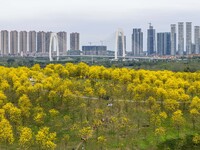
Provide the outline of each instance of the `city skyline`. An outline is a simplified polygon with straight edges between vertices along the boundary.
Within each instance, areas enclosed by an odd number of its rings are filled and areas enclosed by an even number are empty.
[[[69,32],[77,32],[81,33],[81,41],[80,45],[87,45],[88,42],[99,43],[103,40],[107,40],[118,28],[123,28],[125,36],[127,34],[127,50],[131,50],[131,34],[133,28],[142,28],[145,37],[147,31],[144,29],[148,28],[148,23],[151,22],[158,32],[169,32],[170,30],[169,24],[183,21],[186,22],[193,22],[193,25],[200,25],[200,21],[198,15],[200,11],[198,7],[200,3],[198,0],[190,0],[192,1],[180,0],[173,1],[171,0],[163,0],[161,4],[160,1],[156,0],[149,1],[145,0],[141,0],[136,2],[131,0],[118,1],[110,0],[109,1],[103,0],[81,0],[66,1],[64,0],[58,0],[54,2],[50,0],[33,0],[35,1],[27,0],[9,0],[5,1],[1,0],[0,18],[1,22],[0,27],[1,30],[23,30],[50,31],[57,32],[62,30]],[[146,43],[146,38],[144,38],[144,43]],[[143,49],[146,49],[145,44]]]
[[[29,31],[20,31],[14,30],[10,31],[6,30],[0,30],[0,55],[5,56],[28,56],[28,55],[32,56],[36,54],[37,53],[48,53],[49,51],[50,41],[51,33],[53,33],[54,32],[48,31],[49,32],[39,31],[33,31],[35,30]],[[67,51],[67,32],[63,31],[61,31],[57,33],[54,34],[57,34],[59,51],[61,53],[66,53]],[[53,43],[52,48],[54,45]]]
[[[149,23],[149,28],[147,29],[148,33],[146,39],[147,37],[147,43],[142,43],[144,39],[143,34],[138,36],[136,30],[141,32],[141,28],[133,28],[132,41],[131,45],[133,50],[128,50],[127,52],[131,52],[135,56],[143,55],[147,53],[147,55],[153,55],[157,54],[166,55],[182,55],[199,54],[199,44],[200,38],[199,26],[194,26],[194,30],[193,30],[192,22],[178,22],[178,38],[176,35],[177,31],[176,30],[176,24],[170,24],[171,32],[169,32],[169,39],[165,42],[170,42],[169,49],[163,50],[162,54],[158,48],[160,46],[158,42],[160,38],[158,37],[159,33],[165,33],[167,32],[159,32],[155,29],[153,27],[151,23]],[[10,45],[8,49],[2,47],[6,47],[2,44],[4,44],[3,38],[1,38],[1,44],[2,54],[10,52],[10,54],[13,54],[13,51],[17,51],[18,47],[17,45],[19,40],[19,53],[33,52],[36,46],[35,40],[37,39],[37,47],[37,52],[48,52],[49,47],[50,35],[53,31],[46,31],[48,32],[41,31],[37,32],[37,37],[36,39],[36,31],[29,31],[30,32],[24,31],[19,31],[19,36],[18,37],[18,33],[12,34],[14,32],[18,32],[17,30],[11,31],[5,30],[1,30],[2,36],[4,36],[3,31],[10,32],[10,36],[6,36],[9,41],[6,45]],[[59,42],[60,52],[65,52],[68,50],[78,50],[79,44],[79,33],[73,32],[69,34],[70,38],[70,43],[67,42],[67,32],[61,31],[57,33],[59,38]],[[126,50],[126,34],[125,36],[122,28],[117,31],[123,32],[125,43],[124,41],[125,47],[125,52]],[[145,44],[149,47],[144,51],[145,53],[143,54],[143,48]],[[72,44],[75,45],[76,48],[71,48]],[[70,44],[70,48],[66,48],[68,44]],[[165,36],[160,34],[160,37],[163,36],[163,40]],[[32,32],[34,32],[35,35],[31,35]],[[72,35],[77,35],[75,36],[72,39]],[[139,48],[137,44],[139,44],[141,48]],[[178,39],[178,44],[175,43]],[[103,40],[100,44],[103,45]],[[99,44],[95,44],[96,46],[101,45]],[[82,46],[89,46],[87,44]],[[110,49],[114,51],[116,49]],[[140,40],[136,38],[141,38]],[[121,53],[117,55],[122,55]],[[11,47],[15,47],[14,49]],[[92,45],[91,43],[88,44]]]

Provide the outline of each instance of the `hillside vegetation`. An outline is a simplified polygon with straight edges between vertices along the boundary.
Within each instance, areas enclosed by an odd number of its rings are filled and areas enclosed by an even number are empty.
[[[161,71],[156,71],[138,70],[123,68],[106,68],[102,66],[89,66],[83,63],[75,64],[68,63],[64,65],[58,64],[49,64],[43,69],[37,64],[30,68],[26,67],[11,68],[5,67],[0,67],[0,149],[37,149],[41,150],[52,149],[88,149],[90,150],[97,149],[185,149],[183,147],[195,149],[199,149],[200,137],[200,121],[200,73]]]

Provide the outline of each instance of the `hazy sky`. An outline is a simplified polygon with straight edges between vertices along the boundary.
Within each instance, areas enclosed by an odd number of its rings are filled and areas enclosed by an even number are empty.
[[[114,37],[114,32],[119,28],[123,29],[127,38],[127,49],[130,50],[131,46],[131,40],[132,28],[142,28],[144,35],[144,48],[146,48],[146,31],[148,27],[148,23],[151,22],[157,32],[170,31],[170,24],[179,22],[180,21],[189,21],[193,22],[193,25],[200,25],[200,0],[0,0],[0,30],[19,30],[54,31],[67,31],[69,40],[69,32],[79,32],[81,36],[81,45],[86,45],[90,42],[96,45],[100,45],[100,41],[104,41],[104,43],[110,45],[109,47],[112,48],[111,43],[113,43]],[[68,49],[69,47],[69,41],[68,43]]]

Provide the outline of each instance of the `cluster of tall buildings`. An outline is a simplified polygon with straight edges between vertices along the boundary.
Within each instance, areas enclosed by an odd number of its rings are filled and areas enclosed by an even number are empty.
[[[149,28],[147,30],[147,44],[145,52],[144,49],[144,35],[141,28],[134,28],[132,35],[132,50],[131,55],[136,56],[146,56],[144,55],[153,56],[178,56],[200,54],[200,26],[194,26],[194,36],[193,33],[192,22],[179,22],[176,24],[171,24],[169,32],[157,32],[151,24],[149,24]],[[50,47],[50,40],[52,32],[48,32],[40,31],[39,32],[33,31],[12,31],[2,30],[0,33],[0,56],[7,56],[9,55],[14,56],[23,56],[39,54],[48,54]],[[76,33],[70,33],[70,51],[68,51],[68,54],[73,55],[81,54],[86,55],[107,55],[107,47],[102,45],[100,46],[82,46],[82,51],[80,51],[80,34],[75,32]],[[117,53],[114,55],[121,56],[130,55],[130,52],[126,54],[126,37],[122,29],[118,29],[116,33],[116,40],[115,45]],[[67,32],[58,32],[57,35],[58,39],[58,43],[59,53],[63,54],[67,53]],[[54,44],[51,45],[54,46]]]
[[[175,24],[171,24],[171,31],[169,32],[158,32],[156,35],[156,31],[150,23],[149,28],[148,30],[147,28],[147,53],[145,53],[149,56],[156,56],[154,55],[163,56],[169,55],[173,56],[177,55],[179,56],[196,54],[200,54],[200,26],[194,26],[194,43],[192,40],[192,23],[190,22],[185,22],[187,23],[182,22],[178,22],[178,32],[177,29],[177,25]],[[132,38],[132,55],[136,56],[140,56],[145,55],[143,49],[143,33],[141,29],[139,28],[135,28],[133,29]],[[183,34],[185,30],[186,34]]]
[[[19,31],[21,32],[15,31],[17,30],[13,31],[2,30],[0,33],[0,39],[1,37],[0,44],[0,54],[3,56],[9,55],[13,56],[22,55],[22,56],[27,55],[33,55],[37,53],[41,53],[41,54],[50,52],[49,51],[50,40],[51,34],[53,32],[49,32],[39,31],[40,32],[32,31],[28,31],[30,32],[24,31]],[[66,53],[67,51],[67,32],[58,32],[57,34],[58,40],[59,52],[62,53]],[[70,33],[70,50],[79,50],[79,33]]]

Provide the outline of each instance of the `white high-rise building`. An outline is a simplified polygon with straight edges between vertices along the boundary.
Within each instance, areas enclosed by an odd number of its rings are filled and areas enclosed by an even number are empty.
[[[176,24],[171,24],[171,55],[174,55],[172,56],[176,55]]]
[[[178,22],[178,54],[182,56],[183,56],[184,52],[184,23],[182,22]]]
[[[188,55],[192,54],[192,23],[190,22],[186,22],[186,54]]]
[[[115,59],[119,58],[117,57],[120,56],[125,57],[126,51],[126,36],[124,36],[124,33],[122,29],[118,29],[116,33],[116,37],[114,38],[116,38],[115,45]]]

